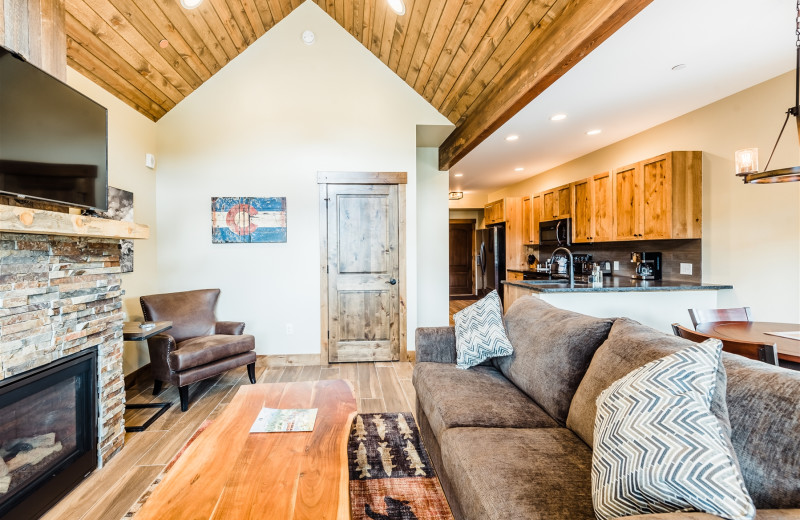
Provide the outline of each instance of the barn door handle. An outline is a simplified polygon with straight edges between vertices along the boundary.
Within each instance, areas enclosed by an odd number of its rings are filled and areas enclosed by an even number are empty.
[[[397,280],[393,278],[386,282],[387,284],[396,285],[397,281]]]

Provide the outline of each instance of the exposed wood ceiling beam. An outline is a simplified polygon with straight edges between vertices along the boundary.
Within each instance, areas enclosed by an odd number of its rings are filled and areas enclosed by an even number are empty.
[[[533,44],[520,46],[512,57],[468,106],[456,122],[456,129],[440,147],[439,156],[439,170],[448,170],[473,149],[617,30],[649,4],[653,0],[569,0],[563,7],[563,11],[548,24],[539,23],[529,35],[537,35]]]

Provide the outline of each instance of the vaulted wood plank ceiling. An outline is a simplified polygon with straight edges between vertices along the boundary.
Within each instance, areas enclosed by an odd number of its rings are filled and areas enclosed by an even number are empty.
[[[315,0],[318,5],[457,127],[440,151],[440,166],[447,169],[595,47],[648,4],[652,0],[406,0],[406,14],[400,17],[388,7],[386,0]],[[68,64],[155,122],[299,5],[303,0],[205,0],[197,9],[184,9],[177,0],[65,0]]]

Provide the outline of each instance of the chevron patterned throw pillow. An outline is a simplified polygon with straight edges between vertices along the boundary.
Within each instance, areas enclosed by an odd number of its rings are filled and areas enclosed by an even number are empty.
[[[736,459],[716,418],[710,411],[717,367],[720,361],[721,341],[711,339],[642,366],[615,382],[598,396],[592,469],[592,496],[596,517],[601,520],[640,514],[691,511],[705,512],[732,520],[749,520],[755,517],[754,505],[745,487]]]
[[[492,291],[480,300],[459,312],[454,314],[456,338],[457,364],[458,368],[466,369],[479,364],[489,358],[513,354],[513,348],[507,337],[503,323],[501,303],[497,291]]]

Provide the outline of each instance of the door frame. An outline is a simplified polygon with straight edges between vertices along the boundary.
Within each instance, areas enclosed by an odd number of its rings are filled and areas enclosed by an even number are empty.
[[[407,172],[338,172],[318,171],[317,178],[319,193],[320,258],[321,310],[320,365],[329,365],[329,317],[328,300],[329,296],[328,285],[328,236],[327,185],[332,184],[352,184],[359,185],[390,184],[397,185],[398,191],[398,244],[399,278],[398,282],[399,314],[399,361],[407,361],[407,325],[406,280],[407,265],[406,252],[406,196]]]
[[[471,279],[471,285],[472,291],[471,295],[476,296],[477,294],[477,283],[476,276],[477,278],[476,263],[476,238],[475,236],[477,228],[477,219],[449,219],[448,226],[451,224],[472,224],[471,241],[471,261],[470,273]],[[451,294],[449,299],[454,299]]]

